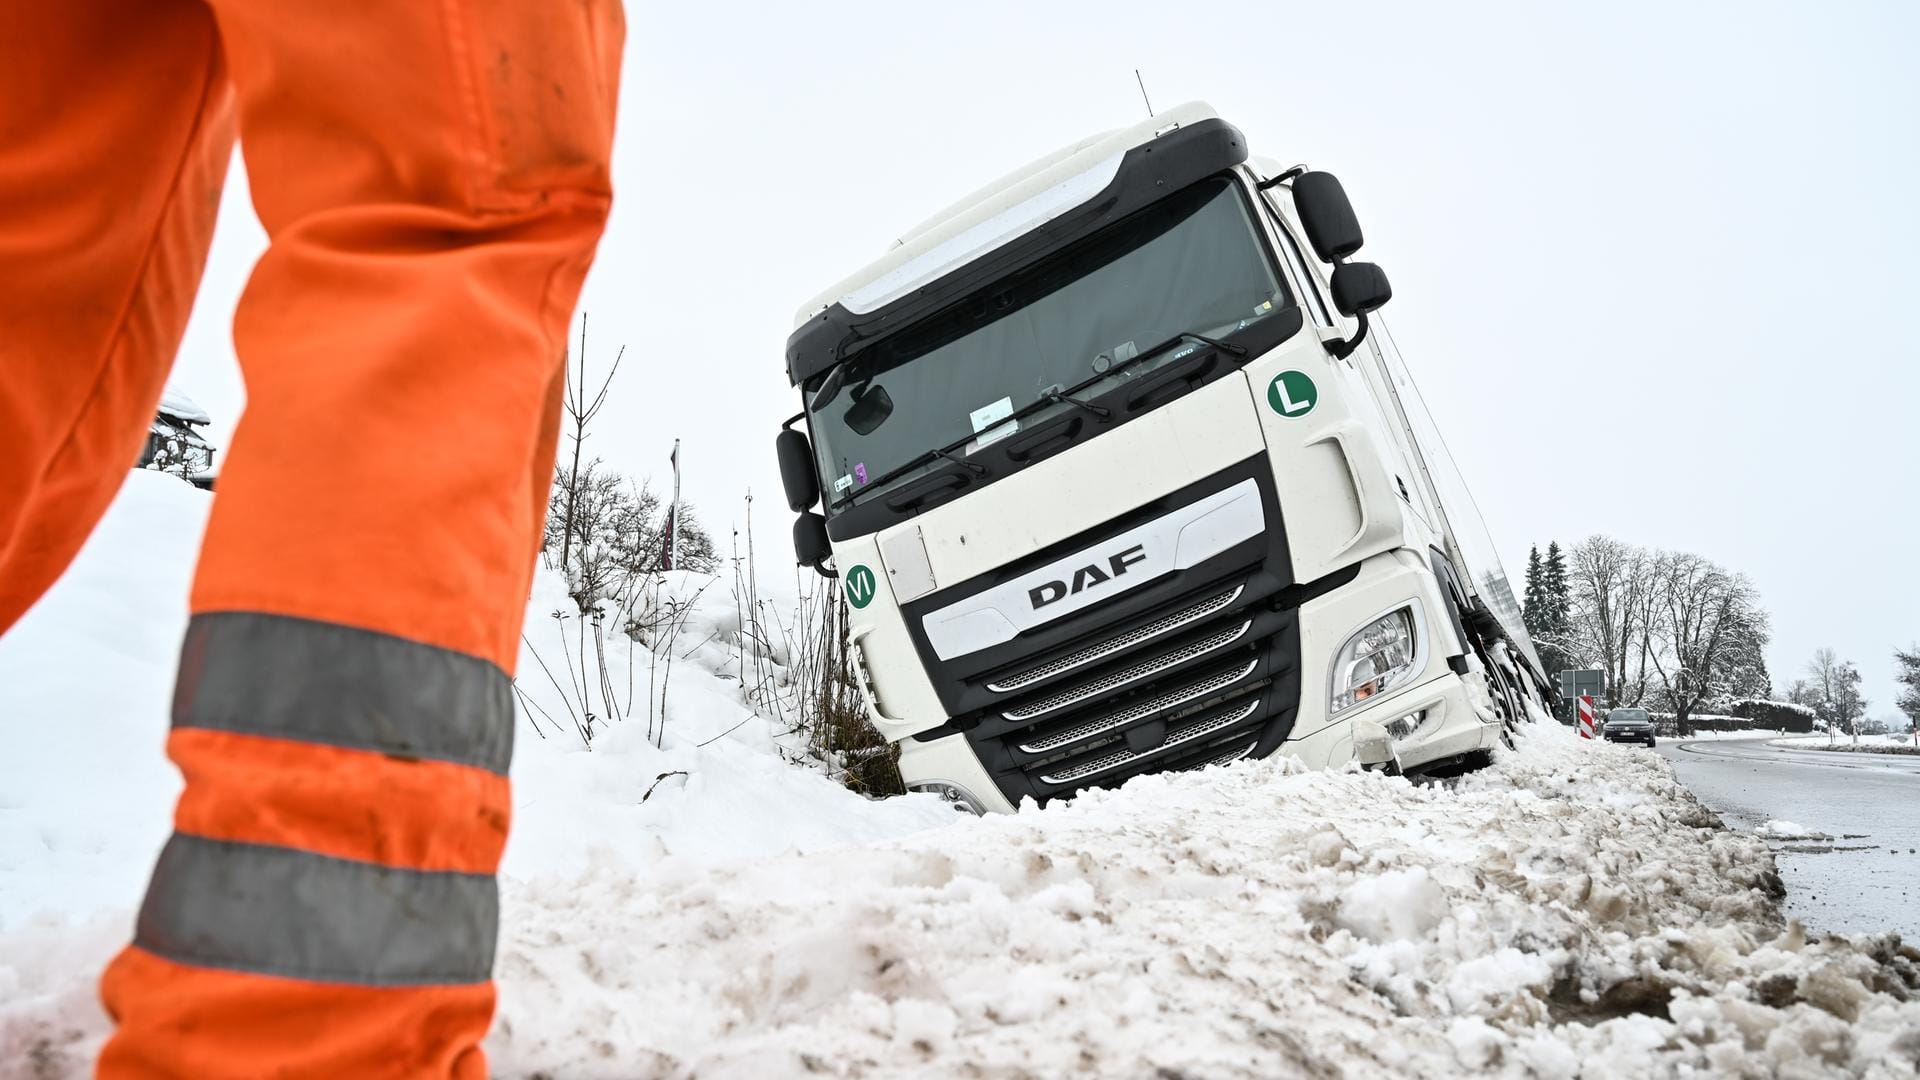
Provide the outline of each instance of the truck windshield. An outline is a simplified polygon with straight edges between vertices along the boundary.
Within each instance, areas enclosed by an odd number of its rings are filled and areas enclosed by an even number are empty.
[[[1222,177],[1189,187],[857,354],[850,360],[844,389],[811,411],[810,422],[831,506],[845,506],[890,485],[875,482],[929,452],[971,438],[955,456],[966,455],[1074,405],[1057,402],[1021,419],[1005,419],[1062,391],[1077,387],[1093,396],[1188,354],[1194,346],[1168,348],[1134,363],[1136,358],[1182,333],[1225,338],[1287,307],[1290,301],[1266,254],[1238,186]],[[901,481],[950,463],[935,457],[893,479]]]

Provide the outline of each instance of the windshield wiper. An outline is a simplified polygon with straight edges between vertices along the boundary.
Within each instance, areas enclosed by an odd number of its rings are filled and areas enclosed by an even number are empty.
[[[1085,411],[1102,420],[1110,419],[1112,414],[1111,410],[1103,406],[1096,405],[1075,397],[1056,387],[1048,390],[1043,394],[1043,400],[1047,402],[1068,404]]]
[[[961,466],[976,475],[986,475],[989,471],[985,466],[957,455],[954,451],[978,436],[969,436],[943,447],[929,449],[899,466],[876,477],[857,491],[851,492],[843,499],[836,501],[834,506],[849,504],[861,495],[876,492],[890,482],[934,460],[944,460]]]
[[[1001,425],[1022,419],[1049,405],[1064,403],[1086,409],[1105,419],[1110,412],[1104,407],[1077,399],[1075,395],[1091,386],[1189,339],[1240,356],[1247,356],[1247,349],[1237,344],[1190,332],[1181,332],[1154,346],[1066,388],[1054,388],[1042,394],[1036,401],[981,429],[972,436],[954,445],[960,445],[979,437]]]
[[[1193,339],[1236,356],[1244,357],[1248,355],[1249,350],[1242,345],[1187,331],[1182,337]]]
[[[959,465],[977,475],[985,475],[988,471],[985,466],[957,455],[950,449],[942,448],[929,451],[930,454]]]
[[[958,455],[956,451],[1001,426],[1024,418],[1050,405],[1064,403],[1088,410],[1104,420],[1110,417],[1110,409],[1074,398],[1080,391],[1118,372],[1190,339],[1243,358],[1249,352],[1244,346],[1193,332],[1181,332],[1117,365],[1064,389],[1051,389],[1033,402],[951,443],[925,451],[899,466],[876,477],[860,489],[835,502],[835,506],[849,504],[861,495],[877,491],[890,482],[934,460],[943,460],[960,465],[976,475],[983,476],[990,472],[985,466]]]
[[[1032,405],[1005,419],[1015,419],[1030,412],[1036,407],[1058,400],[1081,406],[1072,396],[1092,385],[1160,354],[1190,339],[1240,357],[1248,356],[1248,350],[1242,345],[1191,332],[1180,332],[1151,347],[1110,366],[1071,387],[1051,392]],[[1088,404],[1080,407],[1092,409],[1102,408]]]
[[[1082,384],[1086,385],[1100,378],[1109,376],[1159,354],[1190,339],[1240,357],[1248,356],[1248,350],[1241,345],[1193,332],[1180,332],[1146,350],[1142,351]]]

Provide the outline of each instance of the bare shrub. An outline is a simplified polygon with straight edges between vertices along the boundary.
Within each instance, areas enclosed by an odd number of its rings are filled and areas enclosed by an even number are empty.
[[[903,793],[895,749],[870,725],[855,671],[856,656],[849,639],[849,607],[837,586],[795,568],[796,605],[787,612],[762,595],[751,527],[752,497],[746,498],[746,529],[734,531],[724,579],[709,534],[689,515],[682,516],[682,554],[712,576],[688,595],[673,595],[657,567],[664,508],[644,483],[634,485],[596,459],[582,465],[573,492],[555,491],[548,523],[548,557],[568,551],[567,584],[578,611],[555,610],[556,641],[527,642],[538,668],[527,677],[548,682],[561,697],[566,715],[549,715],[521,691],[538,735],[573,733],[588,750],[604,725],[630,719],[645,723],[648,742],[662,746],[669,720],[674,668],[710,642],[728,651],[714,675],[735,682],[745,709],[770,722],[785,760],[818,770],[850,789],[873,797]],[[694,641],[686,629],[702,596],[729,577],[735,615]],[[615,676],[607,651],[626,648],[625,678]],[[718,741],[749,721],[749,717],[697,745]]]
[[[814,590],[803,589],[792,627],[782,627],[792,658],[789,668],[795,705],[794,730],[804,735],[807,751],[829,774],[851,790],[874,796],[905,793],[897,765],[898,753],[869,723],[853,664],[858,662],[850,641],[849,606],[837,588],[817,582]]]

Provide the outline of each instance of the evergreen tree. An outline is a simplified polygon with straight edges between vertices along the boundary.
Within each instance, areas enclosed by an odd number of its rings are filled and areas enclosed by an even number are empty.
[[[1902,688],[1896,699],[1896,706],[1908,716],[1916,744],[1920,744],[1920,645],[1915,645],[1904,651],[1896,649],[1894,654],[1896,662],[1896,680]]]
[[[1571,652],[1571,600],[1564,553],[1556,541],[1550,543],[1545,558],[1539,561],[1537,577],[1536,597],[1529,605],[1527,626],[1541,660],[1550,675],[1575,666],[1575,659]],[[1530,561],[1529,578],[1535,577],[1535,569]]]
[[[1546,630],[1550,634],[1563,639],[1567,636],[1571,622],[1571,604],[1565,557],[1558,543],[1550,542],[1547,554],[1542,566],[1541,583],[1543,599],[1547,606]]]
[[[1523,623],[1530,636],[1539,636],[1543,630],[1542,620],[1545,614],[1541,589],[1541,561],[1537,545],[1530,547],[1525,576],[1523,604]]]

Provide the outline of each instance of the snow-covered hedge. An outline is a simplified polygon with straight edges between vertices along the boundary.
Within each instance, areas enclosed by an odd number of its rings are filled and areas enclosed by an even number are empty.
[[[1709,713],[1692,713],[1688,717],[1691,728],[1696,731],[1747,731],[1756,729],[1754,721],[1740,717]],[[1648,714],[1661,735],[1678,736],[1676,713],[1652,711]]]
[[[1812,732],[1817,714],[1812,708],[1794,703],[1760,699],[1744,699],[1733,702],[1730,712],[1735,716],[1752,720],[1757,728],[1800,733]]]

